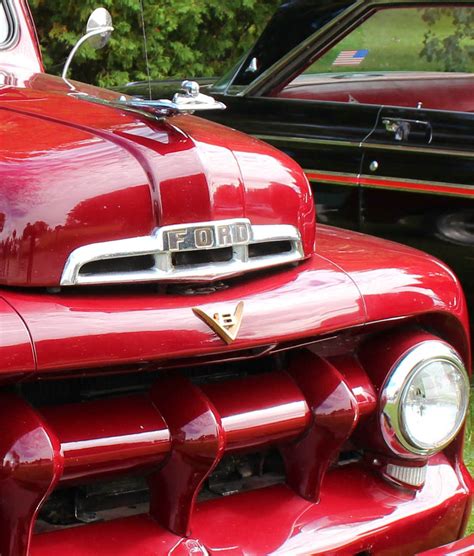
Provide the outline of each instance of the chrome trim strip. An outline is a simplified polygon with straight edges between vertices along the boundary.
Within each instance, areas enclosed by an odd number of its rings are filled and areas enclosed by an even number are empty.
[[[75,249],[67,259],[60,282],[62,286],[154,282],[158,281],[175,282],[208,282],[257,270],[300,261],[305,257],[300,233],[296,227],[289,225],[252,225],[248,219],[240,219],[193,223],[160,227],[150,236],[138,237],[86,245]],[[247,222],[251,232],[247,241],[232,245],[232,258],[227,261],[175,267],[172,261],[172,252],[166,248],[165,233],[194,227],[199,228]],[[150,269],[129,272],[81,274],[82,266],[92,262],[141,256],[150,254],[154,259],[154,265]],[[249,257],[249,245],[276,241],[290,241],[291,247],[290,251],[259,257]],[[202,251],[206,249],[186,249],[186,251]]]
[[[383,150],[409,152],[424,154],[429,154],[447,156],[453,156],[453,155],[465,158],[474,158],[474,154],[473,151],[466,151],[454,149],[442,149],[435,146],[430,146],[429,148],[420,146],[416,146],[388,144],[382,144],[365,142],[360,145],[365,149]]]
[[[382,189],[390,188],[392,182],[397,183],[405,183],[408,185],[421,185],[423,186],[451,188],[455,189],[458,188],[464,188],[467,190],[474,190],[474,185],[472,184],[455,183],[421,180],[417,180],[399,177],[384,176],[379,178],[375,175],[361,174],[359,175],[353,175],[359,180],[379,180],[382,182],[386,182],[386,184],[372,184],[362,183],[361,185],[365,188],[384,188]],[[445,191],[440,193],[445,194]],[[330,172],[323,172],[326,173]]]
[[[455,149],[443,149],[435,146],[425,147],[421,146],[399,145],[384,143],[374,143],[361,141],[329,140],[305,137],[289,136],[282,136],[262,134],[251,134],[252,136],[265,141],[271,142],[304,144],[325,145],[332,146],[351,147],[369,149],[408,152],[423,154],[429,154],[445,156],[457,156],[467,158],[474,158],[474,151],[466,151]]]
[[[345,147],[354,147],[358,148],[362,147],[362,142],[358,141],[353,142],[344,140],[328,140],[312,138],[301,137],[291,136],[281,136],[262,134],[251,134],[252,136],[261,140],[288,143],[294,142],[295,143],[306,143],[320,145],[338,146]]]

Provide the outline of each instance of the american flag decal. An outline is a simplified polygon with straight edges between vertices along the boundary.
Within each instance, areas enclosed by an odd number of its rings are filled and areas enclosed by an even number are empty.
[[[368,54],[368,50],[364,48],[363,50],[359,50],[341,51],[334,61],[332,65],[334,66],[351,65],[358,65],[365,59]]]

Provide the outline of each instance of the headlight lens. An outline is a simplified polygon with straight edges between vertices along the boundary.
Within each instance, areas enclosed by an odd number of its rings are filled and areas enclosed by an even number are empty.
[[[430,455],[442,449],[453,440],[463,423],[468,407],[469,382],[465,368],[458,354],[449,346],[441,341],[429,340],[416,346],[403,356],[391,372],[382,391],[382,430],[386,441],[393,450],[401,455]]]

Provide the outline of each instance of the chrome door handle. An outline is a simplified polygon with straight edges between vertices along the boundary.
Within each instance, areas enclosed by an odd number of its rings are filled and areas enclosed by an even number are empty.
[[[384,118],[382,122],[387,132],[394,133],[394,139],[397,141],[403,141],[407,140],[413,127],[421,127],[425,128],[426,134],[426,139],[428,144],[431,143],[433,134],[432,131],[432,127],[430,123],[426,121],[406,119]]]

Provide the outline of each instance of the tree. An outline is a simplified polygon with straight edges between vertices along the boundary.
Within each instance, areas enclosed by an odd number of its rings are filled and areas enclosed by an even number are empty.
[[[420,54],[429,62],[434,62],[439,70],[449,72],[472,72],[474,68],[474,13],[472,9],[460,7],[456,8],[449,7],[441,8],[437,7],[423,10],[422,18],[430,28],[425,34],[423,42],[424,46]]]
[[[150,75],[152,79],[220,75],[255,41],[265,23],[279,4],[279,0],[186,0],[102,0],[101,5],[111,12],[115,30],[109,43],[103,50],[95,51],[87,44],[80,49],[71,67],[71,75],[74,79],[103,86],[114,86],[131,81],[147,79],[148,75],[145,60],[144,22]],[[98,5],[96,0],[82,0],[78,3],[67,0],[29,0],[38,30],[45,66],[49,73],[59,74],[69,51],[84,31],[89,14]]]

